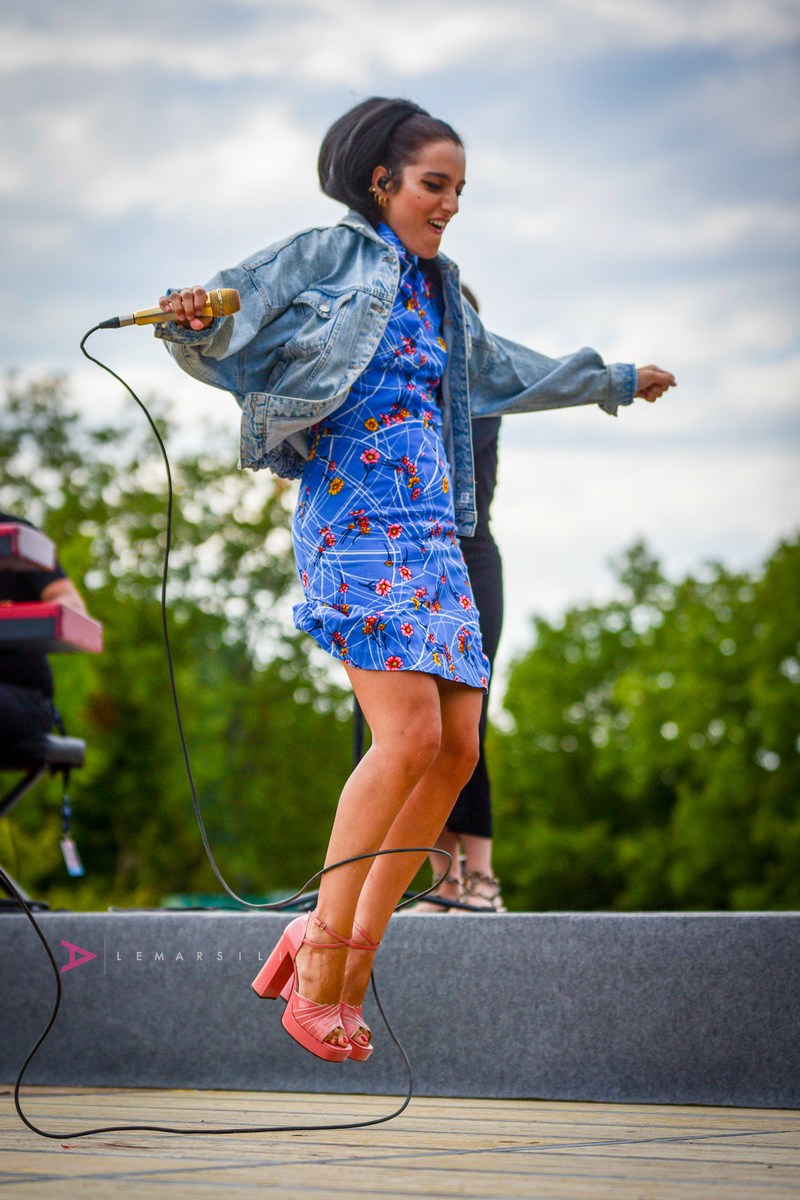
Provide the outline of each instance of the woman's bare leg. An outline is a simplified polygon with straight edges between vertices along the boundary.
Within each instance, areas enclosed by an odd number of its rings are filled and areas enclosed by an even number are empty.
[[[345,667],[372,733],[372,746],[348,779],[340,797],[325,860],[326,865],[379,849],[403,805],[438,754],[442,724],[439,692],[434,677],[418,672],[394,673],[364,670]],[[324,874],[320,884],[317,917],[332,929],[349,938],[361,888],[375,860],[366,859]],[[302,996],[321,1003],[337,1003],[341,997],[346,959],[346,948],[317,951],[305,944],[296,956]],[[334,941],[312,923],[308,935],[316,942]],[[343,1031],[334,1032],[327,1040],[344,1045]]]
[[[482,696],[479,690],[437,679],[441,716],[441,743],[437,755],[397,815],[382,844],[381,849],[431,846],[439,835],[456,798],[474,769],[478,754],[478,725]],[[424,850],[415,854],[386,855],[374,860],[362,888],[356,913],[356,920],[373,941],[379,941],[395,908],[426,856]],[[347,1003],[357,1005],[363,1001],[372,965],[372,955],[359,951],[350,951],[342,998]]]
[[[460,838],[465,858],[465,872],[477,872],[486,876],[492,876],[493,872],[492,865],[492,838],[461,834]]]

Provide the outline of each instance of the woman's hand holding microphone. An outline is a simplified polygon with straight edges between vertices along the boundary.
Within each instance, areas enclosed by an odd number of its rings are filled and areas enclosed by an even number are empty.
[[[202,286],[197,285],[192,287],[174,291],[168,296],[162,296],[159,300],[159,306],[166,313],[173,312],[176,324],[195,330],[201,330],[207,328],[215,318],[203,314],[203,310],[208,301],[208,294]]]

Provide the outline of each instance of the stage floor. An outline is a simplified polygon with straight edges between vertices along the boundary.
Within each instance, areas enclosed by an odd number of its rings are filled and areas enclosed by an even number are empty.
[[[86,1200],[185,1200],[267,1194],[286,1200],[335,1200],[358,1196],[388,1200],[441,1200],[446,1197],[494,1200],[696,1200],[768,1197],[772,1200],[796,1200],[800,1186],[800,1112],[795,1110],[617,1105],[514,1100],[414,1099],[404,1113],[388,1123],[362,1130],[303,1133],[291,1132],[214,1137],[122,1132],[74,1140],[45,1140],[26,1129],[15,1112],[12,1091],[3,1087],[0,1102],[0,1183],[14,1199],[49,1197]],[[30,1120],[48,1130],[65,1132],[89,1126],[140,1123],[217,1128],[258,1124],[322,1124],[363,1120],[393,1112],[399,1102],[391,1097],[207,1091],[30,1087],[23,1091],[23,1108]]]

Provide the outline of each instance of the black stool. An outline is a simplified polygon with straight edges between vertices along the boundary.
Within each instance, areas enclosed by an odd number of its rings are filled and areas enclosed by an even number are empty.
[[[86,744],[82,739],[45,733],[32,736],[10,747],[0,748],[0,771],[22,772],[22,776],[0,799],[0,817],[8,813],[30,789],[34,787],[46,774],[62,773],[65,787],[65,796],[71,770],[84,764]],[[32,901],[12,878],[11,881],[24,900],[33,907],[46,908],[45,903]],[[0,907],[14,907],[14,902],[0,901]]]

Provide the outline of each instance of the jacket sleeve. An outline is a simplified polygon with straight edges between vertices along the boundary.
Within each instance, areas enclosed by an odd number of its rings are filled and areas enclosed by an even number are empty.
[[[487,331],[473,309],[465,304],[468,335],[468,365],[471,414],[476,417],[518,412],[526,412],[596,403],[610,415],[616,415],[618,406],[632,404],[636,389],[636,367],[629,363],[605,364],[596,351],[586,347],[562,358],[551,358]]]

